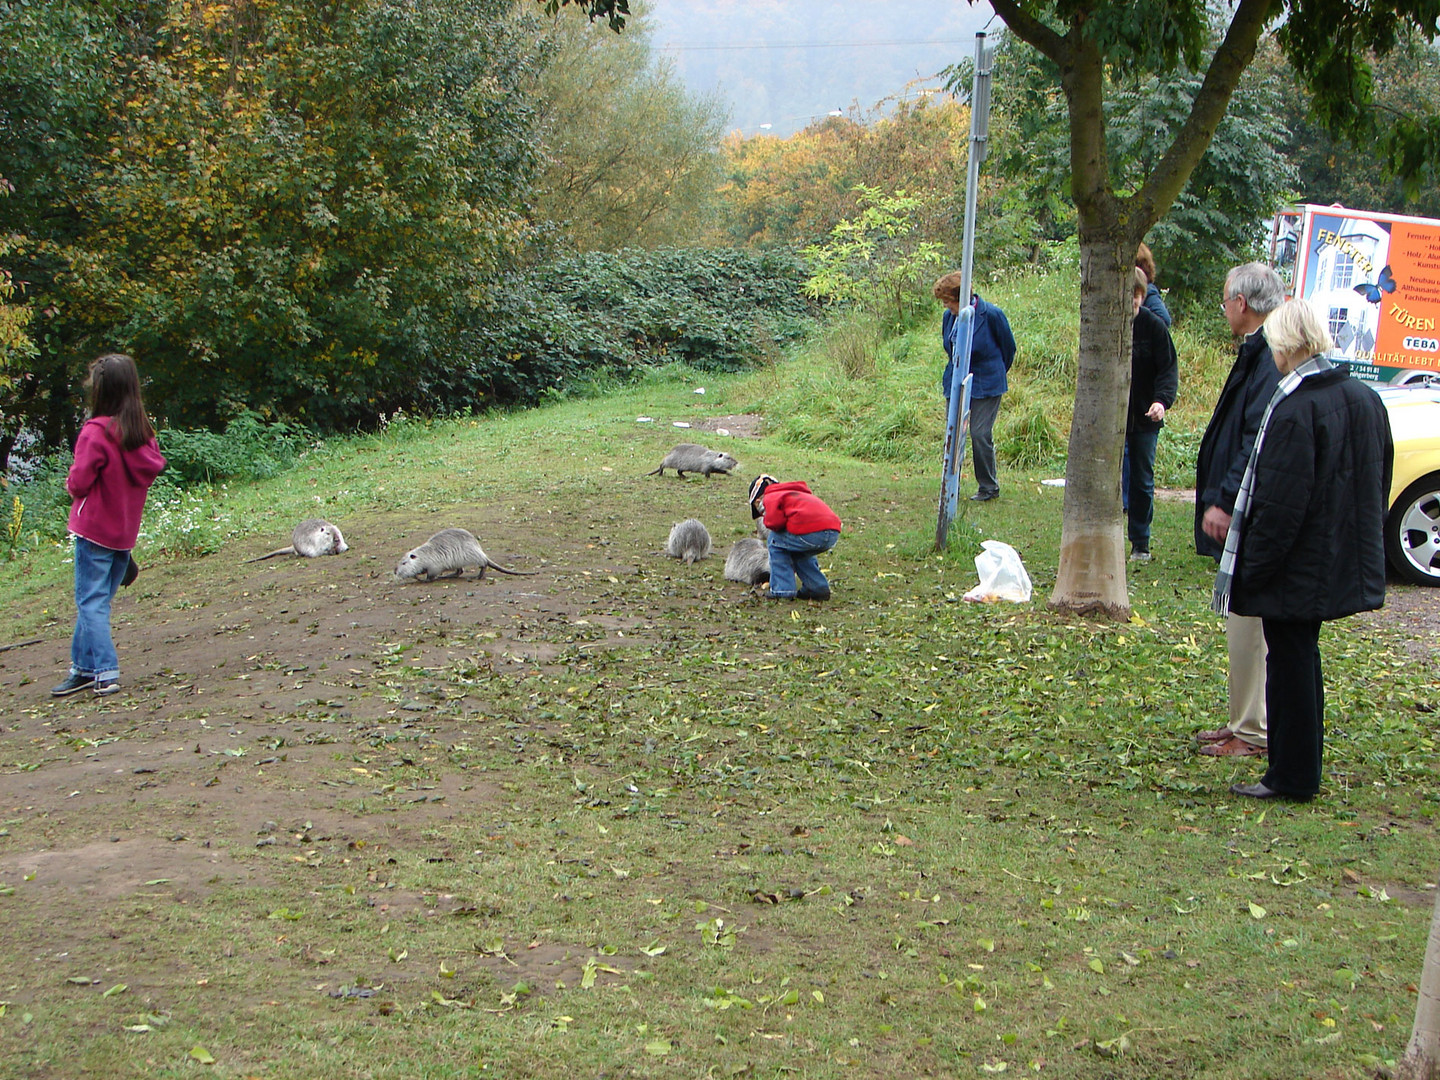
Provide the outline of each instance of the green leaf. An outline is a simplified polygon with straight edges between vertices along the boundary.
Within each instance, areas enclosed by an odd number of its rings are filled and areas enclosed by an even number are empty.
[[[128,988],[127,984],[121,983],[114,985],[103,992],[102,997],[107,998],[126,992]]]
[[[198,1044],[190,1050],[189,1057],[202,1064],[215,1064],[216,1060],[204,1046]]]
[[[645,1043],[644,1048],[647,1053],[653,1056],[663,1056],[668,1055],[671,1051],[672,1045],[668,1040],[662,1039],[656,1039]]]

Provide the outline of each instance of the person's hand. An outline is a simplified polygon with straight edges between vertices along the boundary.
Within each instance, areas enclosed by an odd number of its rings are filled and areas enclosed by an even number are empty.
[[[1151,420],[1158,422],[1163,420],[1166,413],[1166,409],[1163,403],[1157,401],[1152,403],[1145,415]]]
[[[1218,543],[1224,544],[1233,516],[1217,506],[1209,506],[1202,518],[1202,529],[1206,535]]]

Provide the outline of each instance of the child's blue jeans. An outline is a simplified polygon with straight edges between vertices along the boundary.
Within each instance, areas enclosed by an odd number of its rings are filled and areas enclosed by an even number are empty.
[[[129,552],[109,549],[77,536],[75,543],[74,566],[77,615],[71,650],[71,674],[93,677],[101,681],[113,680],[119,677],[118,657],[111,635],[110,616],[112,599],[120,587],[128,565]]]
[[[770,575],[769,592],[772,597],[789,598],[797,595],[797,574],[800,587],[806,593],[829,594],[829,582],[819,568],[817,555],[833,548],[840,535],[838,530],[822,530],[813,533],[799,534],[777,531],[770,531],[768,546],[770,561]]]

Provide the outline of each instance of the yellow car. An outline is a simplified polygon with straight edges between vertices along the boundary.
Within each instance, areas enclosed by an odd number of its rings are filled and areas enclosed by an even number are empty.
[[[1440,385],[1411,385],[1380,388],[1379,393],[1387,408],[1394,444],[1394,471],[1385,530],[1386,554],[1395,571],[1406,580],[1417,584],[1440,586]]]

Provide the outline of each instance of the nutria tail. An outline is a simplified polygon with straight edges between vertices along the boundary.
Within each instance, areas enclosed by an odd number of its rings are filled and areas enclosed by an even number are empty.
[[[295,547],[293,545],[284,547],[254,558],[245,560],[245,563],[251,563],[268,559],[281,555],[288,554],[296,554]]]

